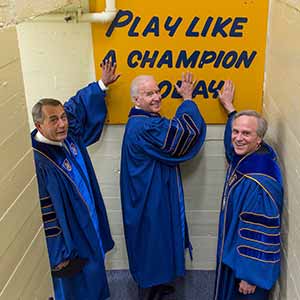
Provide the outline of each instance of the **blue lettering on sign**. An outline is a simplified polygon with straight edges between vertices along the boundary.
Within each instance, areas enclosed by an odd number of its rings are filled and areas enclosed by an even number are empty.
[[[182,17],[176,17],[168,16],[163,20],[158,16],[154,16],[145,22],[141,22],[141,16],[135,16],[131,10],[119,10],[106,32],[106,36],[110,37],[116,29],[127,28],[128,37],[137,37],[141,36],[146,37],[150,34],[156,37],[161,36],[161,30],[165,30],[169,36],[173,37],[181,26],[187,26],[184,28],[185,36],[195,38],[208,37],[206,36],[227,38],[228,36],[234,38],[239,38],[243,36],[244,24],[248,23],[248,18],[244,17],[227,18],[210,16],[203,20],[196,16],[188,23],[184,23]]]
[[[116,28],[120,28],[128,25],[131,21],[133,17],[133,15],[131,11],[127,10],[119,10],[117,14],[109,27],[106,33],[106,37],[110,37],[115,29]],[[123,21],[120,20],[123,18]],[[125,16],[125,21],[124,19]]]
[[[167,67],[172,68],[173,64],[173,58],[172,51],[170,50],[166,50],[161,57],[157,64],[157,67],[160,68],[164,65],[169,66]]]
[[[179,99],[183,97],[178,93],[176,88],[174,86],[173,91],[171,97],[171,98],[175,99]],[[178,87],[181,87],[182,81],[180,80],[179,79],[176,83]]]
[[[243,26],[239,23],[247,23],[248,19],[245,17],[238,17],[234,19],[233,24],[231,28],[229,36],[230,35],[232,37],[242,37],[242,32],[237,31],[239,30],[243,30]]]
[[[127,60],[127,63],[130,68],[135,68],[139,67],[143,68],[146,66],[153,68],[154,67],[160,68],[164,66],[170,68],[196,68],[194,67],[202,68],[206,65],[211,65],[215,68],[217,68],[221,65],[224,69],[235,68],[240,68],[243,63],[244,68],[249,68],[257,54],[257,51],[252,51],[250,54],[246,51],[242,51],[240,54],[235,51],[226,52],[222,50],[218,53],[214,51],[210,51],[204,50],[202,54],[199,50],[194,51],[189,55],[186,50],[181,50],[177,56],[177,58],[174,63],[174,56],[172,50],[165,50],[162,54],[157,50],[151,52],[147,49],[144,53],[138,50],[134,50],[129,53]],[[111,60],[114,64],[116,61],[116,52],[112,48],[105,56],[103,60]]]
[[[198,96],[202,96],[202,98],[207,99],[209,98],[209,94],[212,94],[212,98],[214,98],[214,99],[218,97],[218,90],[221,90],[224,84],[224,82],[222,79],[218,84],[215,80],[211,80],[207,85],[207,81],[201,80],[196,83],[196,84],[193,91],[192,97],[195,98]],[[178,94],[178,93],[175,87],[170,81],[166,80],[159,82],[158,86],[161,92],[162,99],[167,98],[171,93],[171,98],[174,99],[178,99],[183,97]],[[178,80],[176,84],[180,87],[182,82]]]
[[[198,67],[201,68],[206,64],[210,64],[211,63],[215,60],[217,55],[216,52],[212,51],[206,51],[206,49],[203,53],[200,61]]]
[[[197,61],[200,54],[200,51],[194,51],[188,58],[187,53],[185,50],[181,50],[179,54],[176,63],[175,67],[178,68],[179,68],[182,66],[185,68],[189,68],[187,67],[194,68],[195,66]]]
[[[223,67],[227,69],[231,68],[235,62],[236,62],[238,57],[236,51],[231,51],[227,53],[224,58],[222,64]]]
[[[136,17],[133,22],[133,23],[130,28],[128,32],[128,36],[132,37],[136,37],[139,36],[138,32],[135,32],[135,30],[141,19],[140,17]]]
[[[159,36],[159,18],[156,16],[154,16],[149,22],[144,31],[143,32],[143,36],[147,36],[149,33],[153,33],[155,37],[156,36]]]
[[[198,96],[196,95],[201,95],[205,98],[208,98],[208,90],[206,84],[207,83],[203,80],[199,80],[201,81],[198,81],[195,88],[193,92],[193,97]]]
[[[194,17],[186,32],[186,36],[190,36],[197,37],[199,36],[199,32],[195,32],[193,31],[195,27],[200,19],[199,17]]]
[[[204,26],[203,27],[203,31],[202,29],[201,35],[202,37],[206,37],[206,36],[211,25],[213,20],[213,17],[209,16],[211,17],[208,17],[206,21]]]
[[[154,66],[154,64],[156,60],[159,53],[159,51],[154,51],[152,55],[149,54],[151,54],[150,51],[146,50],[141,63],[141,66],[143,69],[148,62],[149,66],[149,67],[153,68]]]
[[[163,80],[165,81],[160,82],[158,85],[159,88],[161,93],[162,99],[166,98],[170,93],[172,89],[173,86],[171,82],[167,80]]]
[[[222,17],[218,17],[216,23],[212,32],[212,36],[215,37],[218,35],[216,34],[221,34],[223,38],[224,37],[227,37],[227,34],[223,27],[225,27],[232,22],[232,18],[228,18],[223,21],[223,19]]]
[[[177,18],[173,26],[172,24],[171,26],[172,18],[171,16],[168,16],[165,23],[164,27],[166,31],[169,31],[169,36],[173,37],[176,32],[179,26],[183,19],[182,17]]]
[[[213,98],[217,98],[219,94],[218,91],[220,91],[222,88],[225,82],[223,80],[221,81],[216,85],[217,82],[214,80],[212,80],[209,85],[208,88],[208,92],[213,94]]]
[[[235,68],[239,68],[243,62],[245,67],[245,68],[249,68],[253,61],[257,53],[257,51],[252,51],[252,52],[249,57],[247,51],[242,51],[242,52],[237,61],[235,65]]]
[[[115,50],[111,49],[105,56],[103,60],[103,62],[106,60],[110,60],[113,64],[116,63],[117,59],[116,60],[116,55]]]
[[[214,64],[214,68],[218,68],[222,61],[225,54],[225,51],[221,50],[219,53],[218,57],[217,57],[215,62]]]
[[[151,51],[147,49],[144,53],[138,50],[133,50],[128,56],[127,62],[129,67],[134,68],[140,67],[143,68],[147,66],[153,68],[153,67],[160,68],[164,67],[169,68],[203,68],[207,66],[211,66],[217,68],[221,66],[226,69],[235,68],[239,68],[243,65],[246,69],[250,67],[257,53],[255,50],[250,53],[246,51],[238,52],[233,50],[226,52],[222,50],[219,52],[205,50],[201,53],[198,49],[189,54],[186,50],[181,50],[178,54],[174,54],[171,50],[166,50],[161,53],[157,50]]]
[[[114,32],[118,30],[126,30],[128,37],[135,38],[159,37],[164,31],[169,37],[173,37],[179,32],[189,38],[197,38],[199,39],[207,37],[226,38],[239,38],[243,37],[245,24],[248,22],[248,18],[243,16],[222,18],[210,16],[201,19],[197,16],[193,17],[189,22],[184,22],[183,17],[166,16],[163,20],[160,16],[153,16],[146,20],[142,20],[141,16],[136,16],[131,10],[119,10],[106,32],[106,37],[111,37]],[[223,49],[216,51],[207,49],[183,50],[159,50],[155,49],[151,50],[144,50],[132,49],[127,56],[127,64],[129,68],[177,68],[196,68],[201,69],[207,67],[230,69],[243,67],[247,69],[251,66],[257,54],[257,51],[245,50],[237,51],[233,49]],[[218,91],[222,89],[224,82],[223,80],[218,81],[214,80],[207,82],[204,80],[199,80],[195,85],[192,96],[205,99],[218,97]],[[181,98],[173,84],[167,80],[159,82],[159,87],[161,91],[162,98],[170,97],[173,99]],[[103,60],[110,60],[116,63],[116,50],[110,49],[105,56]],[[181,80],[176,83],[180,86]]]
[[[132,51],[129,55],[127,61],[128,66],[132,68],[134,68],[138,66],[140,64],[137,62],[141,60],[143,56],[141,52],[137,50],[134,51]],[[135,59],[136,59],[134,63],[133,60]]]

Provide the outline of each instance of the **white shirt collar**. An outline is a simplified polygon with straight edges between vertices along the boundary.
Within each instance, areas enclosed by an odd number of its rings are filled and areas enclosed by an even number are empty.
[[[108,90],[108,87],[106,86],[105,85],[101,79],[98,81],[99,86],[102,91],[104,91]]]
[[[35,140],[42,143],[51,144],[49,145],[63,146],[63,143],[61,142],[52,141],[43,136],[38,130],[36,134],[34,137]]]

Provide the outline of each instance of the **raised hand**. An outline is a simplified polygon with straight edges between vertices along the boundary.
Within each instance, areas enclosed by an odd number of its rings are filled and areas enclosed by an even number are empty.
[[[182,96],[184,100],[190,100],[192,99],[193,89],[196,82],[197,81],[193,79],[193,74],[189,72],[187,72],[182,74],[182,82],[180,87],[176,84],[175,83],[175,87],[178,93]]]
[[[107,86],[111,84],[117,80],[120,76],[120,74],[116,74],[116,67],[117,67],[116,63],[112,64],[113,63],[109,60],[105,60],[105,61],[100,64],[100,65],[102,69],[102,75],[101,79],[105,86]]]
[[[223,87],[222,91],[218,91],[219,99],[220,102],[224,108],[228,113],[230,113],[235,110],[233,103],[233,102],[235,87],[232,81],[230,80],[226,80]]]

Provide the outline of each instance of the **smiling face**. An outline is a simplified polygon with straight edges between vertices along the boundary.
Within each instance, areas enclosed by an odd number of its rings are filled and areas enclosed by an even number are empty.
[[[49,105],[44,105],[42,108],[42,112],[43,120],[35,123],[36,128],[40,131],[43,136],[52,141],[59,142],[63,142],[67,136],[68,128],[68,121],[66,113],[62,105],[55,106]]]
[[[148,112],[153,113],[157,113],[160,111],[161,105],[161,96],[160,91],[156,82],[153,78],[149,78],[139,83],[138,89],[138,95],[134,97],[134,101],[136,106]]]
[[[231,138],[235,153],[239,155],[244,155],[254,151],[258,148],[262,141],[262,138],[257,135],[258,119],[253,116],[249,116],[243,115],[234,120],[232,127],[232,133]]]

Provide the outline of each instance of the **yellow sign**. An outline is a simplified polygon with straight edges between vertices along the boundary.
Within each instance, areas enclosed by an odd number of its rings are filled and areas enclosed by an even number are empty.
[[[148,1],[132,0],[128,1],[117,1],[119,11],[113,22],[107,25],[99,24],[92,24],[95,63],[97,78],[101,77],[100,63],[105,58],[116,60],[121,77],[111,88],[107,100],[109,112],[107,122],[111,124],[121,124],[126,123],[129,110],[133,104],[130,98],[130,84],[133,78],[142,74],[149,74],[154,76],[159,85],[163,98],[162,115],[171,118],[181,101],[174,88],[174,83],[180,80],[182,72],[191,71],[198,81],[194,90],[194,98],[208,124],[224,123],[226,116],[217,99],[217,90],[222,88],[225,79],[232,79],[236,85],[235,102],[236,110],[249,109],[261,111],[264,71],[268,0],[228,0],[194,1],[154,0]],[[92,11],[103,11],[103,1],[91,0],[90,5]]]

